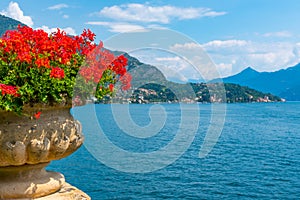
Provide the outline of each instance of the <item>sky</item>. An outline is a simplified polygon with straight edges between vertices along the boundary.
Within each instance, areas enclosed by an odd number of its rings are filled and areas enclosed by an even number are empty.
[[[140,34],[141,40],[146,39],[145,33],[152,28],[170,31],[168,39],[172,38],[173,44],[167,43],[161,47],[162,39],[156,42],[159,48],[155,49],[155,53],[143,50],[131,52],[133,55],[150,64],[165,65],[165,71],[176,65],[176,70],[183,74],[185,78],[194,79],[198,78],[189,65],[194,62],[186,59],[185,54],[174,53],[174,49],[180,49],[180,52],[201,52],[205,52],[214,64],[221,77],[225,77],[237,73],[250,66],[258,71],[274,71],[293,66],[300,62],[300,28],[299,24],[300,14],[300,2],[295,0],[183,0],[174,1],[168,0],[147,1],[91,0],[87,1],[79,0],[53,0],[49,1],[27,0],[0,0],[0,14],[16,19],[35,29],[41,28],[48,32],[55,31],[57,27],[64,30],[70,34],[79,34],[85,29],[90,29],[98,36],[95,40],[110,44],[115,36],[129,32]],[[155,36],[148,36],[152,42],[150,46],[155,43]],[[183,40],[176,39],[178,35],[182,36]],[[126,36],[123,40],[125,45]],[[113,46],[118,49],[117,45]]]

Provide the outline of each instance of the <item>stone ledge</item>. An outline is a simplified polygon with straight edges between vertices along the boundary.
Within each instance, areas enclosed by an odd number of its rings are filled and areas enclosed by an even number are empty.
[[[91,198],[86,194],[82,191],[75,187],[67,183],[65,183],[59,191],[51,195],[49,195],[45,197],[35,198],[35,200],[91,200]]]

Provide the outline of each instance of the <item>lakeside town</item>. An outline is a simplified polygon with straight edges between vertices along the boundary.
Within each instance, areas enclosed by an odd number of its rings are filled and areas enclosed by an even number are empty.
[[[219,83],[206,84],[202,83],[190,83],[190,89],[192,89],[192,92],[184,90],[188,84],[183,84],[171,83],[176,90],[172,91],[171,89],[161,85],[155,84],[148,84],[141,87],[132,89],[126,92],[126,94],[121,92],[117,93],[114,97],[110,98],[105,98],[102,102],[108,103],[112,102],[117,103],[130,103],[137,104],[160,103],[177,103],[181,102],[186,103],[238,103],[261,102],[265,103],[270,102],[283,102],[286,100],[268,93],[264,93],[247,87],[240,86],[236,84],[231,84],[225,83],[224,85]],[[178,97],[174,94],[177,93]]]

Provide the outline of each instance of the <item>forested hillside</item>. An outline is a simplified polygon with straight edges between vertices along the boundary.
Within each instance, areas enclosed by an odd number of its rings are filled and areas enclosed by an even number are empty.
[[[6,30],[15,29],[16,29],[19,24],[23,26],[25,25],[20,22],[11,18],[1,15],[0,16],[0,35],[3,35],[4,34]]]

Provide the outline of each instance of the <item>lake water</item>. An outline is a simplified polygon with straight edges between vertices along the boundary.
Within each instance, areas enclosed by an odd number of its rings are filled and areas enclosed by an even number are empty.
[[[195,134],[191,143],[177,160],[163,168],[147,173],[129,173],[124,171],[121,163],[119,169],[108,167],[107,163],[99,161],[91,155],[87,149],[94,148],[89,145],[83,146],[76,152],[70,156],[59,161],[53,161],[47,169],[62,172],[68,182],[84,191],[94,199],[237,199],[300,199],[300,102],[287,102],[281,103],[227,104],[225,123],[220,137],[210,153],[205,158],[199,158],[199,151],[211,121],[211,104],[198,104],[200,114],[199,127]],[[147,138],[139,138],[126,135],[113,123],[114,119],[108,105],[96,105],[96,112],[102,128],[108,139],[117,146],[127,151],[144,154],[157,151],[170,143],[176,136],[180,120],[180,107],[175,104],[166,104],[162,105],[168,115],[163,127],[157,135]],[[150,124],[151,120],[146,114],[152,105],[133,105],[130,109],[131,116],[138,125],[143,126]],[[92,131],[94,125],[90,125],[85,131]],[[106,159],[113,158],[113,152],[107,155]],[[161,160],[170,159],[167,157],[161,156]],[[146,159],[139,162],[150,162]],[[140,167],[138,162],[136,169]],[[134,171],[134,165],[130,169]],[[95,143],[100,144],[96,139]]]

